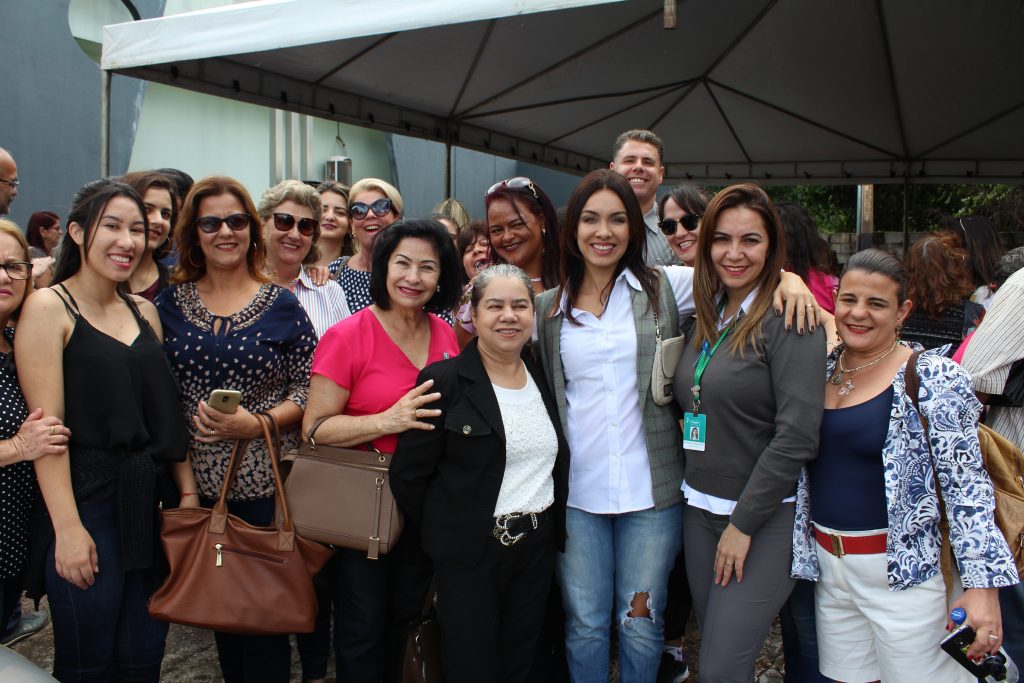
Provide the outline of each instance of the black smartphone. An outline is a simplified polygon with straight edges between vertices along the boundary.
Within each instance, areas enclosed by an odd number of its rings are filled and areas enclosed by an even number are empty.
[[[980,679],[991,678],[998,681],[1006,680],[1007,674],[1007,669],[1005,661],[1001,654],[987,655],[979,662],[975,662],[968,658],[967,651],[974,641],[976,636],[974,629],[966,623],[958,627],[941,641],[941,648],[969,672],[974,676]]]

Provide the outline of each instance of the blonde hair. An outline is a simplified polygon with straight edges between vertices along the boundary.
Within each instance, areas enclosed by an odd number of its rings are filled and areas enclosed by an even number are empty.
[[[348,197],[348,203],[350,208],[355,196],[363,192],[375,190],[385,195],[391,202],[392,206],[392,210],[399,219],[403,216],[404,203],[398,189],[386,181],[374,178],[365,178],[353,184],[349,190]]]
[[[22,252],[24,261],[31,262],[28,242],[24,234],[18,226],[11,220],[0,218],[0,234],[5,234],[10,236],[17,241]],[[11,314],[11,319],[17,319],[25,299],[33,288],[33,280],[31,272],[29,278],[25,280],[26,284],[25,291],[21,301]]]
[[[318,243],[321,233],[320,223],[323,217],[323,203],[319,192],[314,188],[298,180],[292,179],[287,179],[264,191],[257,208],[259,218],[265,223],[271,220],[275,209],[286,201],[291,201],[310,209],[317,224],[312,236],[310,248],[302,262],[305,266],[314,264],[321,258]]]

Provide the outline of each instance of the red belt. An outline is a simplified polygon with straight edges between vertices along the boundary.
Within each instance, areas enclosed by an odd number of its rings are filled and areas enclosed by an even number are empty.
[[[848,554],[877,554],[886,552],[887,535],[883,533],[869,536],[845,536],[837,534],[826,533],[815,527],[813,529],[816,540],[825,550],[838,557]]]

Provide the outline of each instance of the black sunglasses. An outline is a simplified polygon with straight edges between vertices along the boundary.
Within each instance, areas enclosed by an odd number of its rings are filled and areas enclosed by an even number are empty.
[[[297,223],[299,233],[304,236],[312,236],[320,223],[312,218],[297,218],[291,214],[283,213],[274,213],[273,216],[275,229],[282,231],[289,232]]]
[[[667,236],[671,236],[676,232],[677,224],[681,224],[687,231],[693,231],[697,229],[703,214],[697,214],[691,213],[685,215],[678,219],[667,218],[659,222],[658,225],[662,232]]]
[[[363,202],[358,202],[352,203],[349,207],[349,212],[352,217],[358,220],[365,219],[371,210],[376,217],[383,217],[392,211],[392,203],[390,199],[385,198],[381,198],[368,205]]]
[[[221,223],[226,223],[231,230],[236,231],[244,230],[250,226],[252,222],[252,217],[247,214],[241,213],[235,213],[222,218],[215,216],[204,216],[197,219],[196,224],[199,229],[205,233],[210,234],[215,233],[220,230]]]
[[[491,186],[485,194],[485,198],[504,188],[515,190],[527,190],[531,193],[535,200],[539,200],[539,196],[535,186],[529,178],[520,176],[500,181]]]

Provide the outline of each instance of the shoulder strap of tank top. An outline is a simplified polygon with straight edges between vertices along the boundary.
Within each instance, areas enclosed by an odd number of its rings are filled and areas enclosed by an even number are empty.
[[[141,331],[147,331],[152,335],[154,339],[158,339],[154,330],[148,320],[143,315],[139,309],[137,304],[132,298],[131,294],[119,291],[119,294],[125,302],[134,316]]]
[[[56,287],[60,288],[64,295],[57,294],[69,314],[76,322],[80,316],[80,311],[77,303],[74,298],[66,288],[63,283],[57,283]]]

